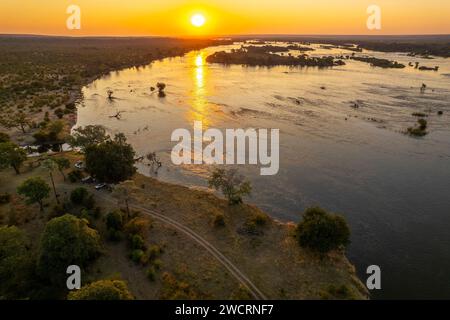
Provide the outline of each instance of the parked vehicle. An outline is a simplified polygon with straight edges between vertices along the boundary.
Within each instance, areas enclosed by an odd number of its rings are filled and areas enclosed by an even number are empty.
[[[109,188],[108,184],[104,183],[100,183],[96,185],[95,188],[96,190],[107,189]]]
[[[80,181],[83,183],[91,183],[95,182],[95,179],[91,176],[89,176],[84,178]]]
[[[74,166],[76,166],[74,167],[81,170],[85,168],[83,161],[77,161]]]

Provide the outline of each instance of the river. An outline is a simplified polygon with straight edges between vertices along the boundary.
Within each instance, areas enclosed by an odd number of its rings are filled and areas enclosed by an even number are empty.
[[[371,293],[373,298],[450,298],[450,205],[450,59],[409,57],[404,54],[371,52],[357,53],[398,61],[408,65],[405,69],[380,69],[363,62],[345,60],[347,65],[325,69],[312,68],[227,66],[205,63],[206,57],[216,51],[238,48],[239,44],[211,48],[189,53],[183,57],[163,59],[141,68],[132,68],[112,73],[83,88],[83,98],[78,104],[78,126],[101,123],[111,133],[124,132],[140,156],[154,151],[163,162],[157,178],[165,181],[203,188],[210,168],[206,166],[176,166],[171,164],[170,155],[174,142],[169,138],[176,127],[192,130],[194,120],[202,121],[204,128],[280,128],[280,170],[276,176],[260,176],[258,166],[240,166],[240,171],[252,181],[254,193],[248,201],[256,204],[281,221],[299,221],[302,211],[309,206],[317,205],[345,216],[351,227],[352,241],[347,253],[363,281],[366,277],[365,270],[371,264],[380,265],[382,273],[382,290]],[[402,133],[417,121],[412,112],[428,113],[429,134],[422,138],[414,138]],[[327,49],[312,45],[317,51],[307,52],[312,55],[352,54],[344,49]],[[158,82],[167,83],[166,98],[160,98],[149,89]],[[439,71],[420,71],[407,64],[416,61],[425,66],[440,66]],[[145,165],[139,165],[139,172],[154,176]],[[115,99],[107,99],[107,90],[113,90]],[[120,120],[110,116],[122,111]],[[424,93],[420,89],[423,83],[428,86]]]

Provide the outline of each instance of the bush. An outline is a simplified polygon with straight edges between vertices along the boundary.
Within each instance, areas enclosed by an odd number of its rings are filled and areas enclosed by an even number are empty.
[[[298,224],[297,231],[297,235],[300,246],[308,248],[321,253],[326,253],[332,250],[347,246],[350,242],[350,230],[344,218],[338,215],[330,214],[318,207],[308,208],[304,213],[302,221]]]
[[[132,300],[133,297],[124,281],[114,280],[99,280],[101,281],[94,282],[88,285],[84,286],[79,290],[74,291],[70,292],[68,296],[68,300]]]
[[[144,251],[140,249],[137,249],[132,251],[130,257],[133,262],[137,263],[141,263],[141,259],[143,258],[145,254]]]
[[[156,277],[156,272],[154,268],[153,267],[149,267],[151,268],[148,268],[146,274],[147,274],[147,278],[152,282],[154,282]]]
[[[123,228],[123,217],[121,211],[117,210],[110,212],[106,217],[106,223],[107,229],[118,230],[122,230]]]
[[[145,246],[144,239],[139,235],[136,234],[132,236],[131,241],[131,245],[132,249],[136,250],[139,249],[145,249]]]
[[[83,177],[83,173],[79,170],[72,170],[68,175],[69,181],[73,183],[79,182]]]
[[[82,187],[78,187],[71,192],[70,198],[72,203],[76,205],[82,205],[89,194],[86,188]]]
[[[84,199],[82,203],[83,206],[88,209],[91,210],[95,207],[95,200],[93,195],[91,194],[84,198]]]
[[[127,234],[131,235],[135,235],[135,234],[139,235],[143,238],[145,239],[147,237],[150,226],[150,222],[147,219],[143,218],[138,217],[131,219],[125,226],[125,230]]]

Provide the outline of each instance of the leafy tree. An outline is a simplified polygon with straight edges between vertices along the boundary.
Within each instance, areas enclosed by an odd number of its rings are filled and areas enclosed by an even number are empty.
[[[73,147],[79,147],[83,151],[85,151],[87,147],[95,145],[100,144],[106,141],[110,138],[106,133],[105,127],[98,125],[89,125],[85,127],[80,127],[74,130],[71,137],[69,137],[69,144]]]
[[[63,137],[65,123],[64,122],[60,120],[55,120],[57,121],[51,121],[46,124],[42,129],[33,135],[37,142],[42,143],[60,143],[64,142],[65,138],[64,135]]]
[[[31,280],[33,269],[33,262],[29,247],[28,241],[23,231],[14,226],[10,227],[3,226],[5,227],[0,227],[0,298],[11,299],[25,298],[27,295],[27,289]]]
[[[236,169],[227,170],[219,168],[215,168],[208,181],[210,187],[214,187],[216,190],[220,190],[225,196],[228,200],[230,205],[240,204],[243,202],[242,197],[251,194],[251,185],[249,181],[244,180],[243,176],[239,175]]]
[[[308,208],[304,213],[302,221],[298,224],[297,231],[298,239],[300,246],[312,249],[321,253],[326,253],[332,250],[347,246],[350,242],[350,230],[345,220],[342,216],[327,213],[326,211],[318,207]]]
[[[70,160],[66,158],[62,157],[58,157],[60,158],[54,158],[53,160],[56,164],[58,169],[63,177],[64,181],[66,181],[66,177],[64,173],[64,169],[69,169],[70,167]]]
[[[129,202],[131,199],[132,193],[134,188],[136,188],[133,180],[127,180],[116,186],[113,191],[113,197],[117,198],[119,200],[117,201],[122,201],[125,203],[127,212],[127,217],[129,220],[130,216]]]
[[[106,223],[107,229],[118,230],[122,230],[124,225],[124,223],[122,215],[120,211],[118,210],[117,210],[110,212],[106,217]]]
[[[10,138],[8,134],[1,132],[0,133],[0,143],[9,142],[10,140]]]
[[[14,128],[20,129],[23,133],[27,133],[25,129],[26,127],[31,125],[31,120],[24,112],[20,111],[19,112],[12,115],[9,115],[7,119],[1,119],[0,122],[3,126],[9,129]]]
[[[134,299],[128,288],[126,283],[124,281],[116,280],[101,280],[92,283],[88,285],[84,286],[79,290],[70,292],[68,296],[68,300],[130,300]]]
[[[57,164],[51,159],[47,159],[43,161],[42,165],[44,169],[48,172],[51,180],[55,198],[58,204],[59,204],[58,194],[57,194],[53,176],[53,171],[56,170],[57,166]]]
[[[26,196],[28,204],[37,203],[40,205],[40,210],[43,211],[43,200],[49,197],[50,189],[48,185],[43,179],[39,177],[31,178],[26,180],[17,188],[17,192],[21,195]]]
[[[23,163],[27,158],[26,151],[21,148],[17,145],[11,142],[4,142],[0,144],[0,169],[2,169],[11,166],[15,170],[16,174],[20,174],[20,168]]]
[[[102,181],[109,183],[117,183],[128,179],[135,173],[134,160],[135,152],[130,144],[126,143],[126,138],[122,133],[115,136],[114,140],[109,140],[99,144],[88,146],[85,151],[86,163],[86,170],[92,175]]]
[[[80,205],[84,203],[85,199],[88,197],[89,193],[86,188],[82,187],[78,187],[71,192],[70,198],[72,203],[76,205]]]
[[[52,219],[47,224],[43,233],[41,240],[38,257],[38,273],[43,277],[58,285],[65,284],[66,270],[69,265],[77,265],[81,267],[85,267],[90,262],[99,256],[101,249],[100,238],[96,230],[89,227],[87,221],[83,219],[79,219],[72,215],[66,214],[66,215]]]

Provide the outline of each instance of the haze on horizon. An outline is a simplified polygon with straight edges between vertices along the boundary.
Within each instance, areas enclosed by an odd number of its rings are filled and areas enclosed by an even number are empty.
[[[1,0],[0,5],[0,34],[34,34],[84,36],[92,35],[117,36],[157,36],[235,35],[242,34],[325,34],[329,35],[348,34],[390,35],[411,34],[450,34],[450,1],[444,0],[304,0],[220,0],[198,1],[176,0],[155,1],[137,0],[63,0],[59,1],[49,0]],[[378,31],[371,31],[366,28],[367,7],[373,4],[380,5],[382,12],[382,29]],[[73,3],[81,8],[81,30],[70,30],[66,28],[66,8]],[[193,27],[189,22],[190,17],[198,12],[206,17],[206,24],[200,28]]]

